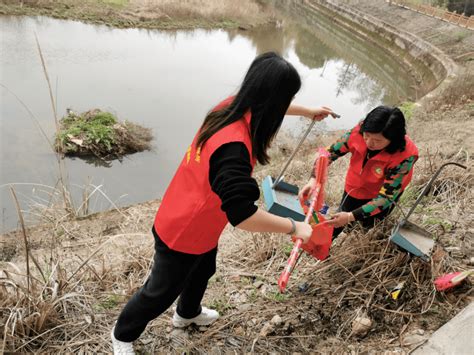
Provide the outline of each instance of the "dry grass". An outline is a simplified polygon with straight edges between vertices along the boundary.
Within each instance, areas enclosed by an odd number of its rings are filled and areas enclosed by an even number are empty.
[[[291,244],[284,236],[267,234],[255,235],[237,230],[225,232],[221,242],[217,273],[210,283],[204,302],[221,311],[222,317],[214,326],[204,329],[190,328],[183,332],[173,332],[169,324],[170,311],[151,323],[136,345],[138,351],[217,353],[227,351],[248,352],[334,351],[403,349],[404,336],[415,327],[431,332],[449,319],[473,298],[470,283],[446,294],[434,292],[432,281],[437,275],[466,268],[466,259],[472,256],[472,198],[473,175],[471,170],[446,169],[440,176],[431,194],[410,219],[429,230],[438,240],[438,248],[430,264],[411,257],[387,241],[391,227],[400,216],[394,213],[384,226],[366,233],[357,229],[338,239],[332,249],[331,257],[320,263],[304,254],[290,280],[288,294],[282,295],[278,292],[277,279],[286,262]],[[117,213],[103,213],[81,220],[55,219],[53,210],[48,208],[48,224],[41,229],[27,231],[30,254],[37,262],[28,273],[25,267],[25,246],[17,246],[17,253],[13,260],[2,263],[0,284],[2,320],[0,326],[5,352],[110,352],[109,331],[123,304],[143,282],[149,272],[153,248],[149,231],[158,203],[150,203],[121,210]],[[405,193],[402,205],[405,210],[410,207],[420,190],[443,160],[435,153],[422,156],[412,188]],[[286,179],[300,185],[305,182],[312,162],[314,148],[308,142],[297,156]],[[291,152],[291,142],[280,136],[280,143],[273,148],[274,160],[272,166],[260,167],[257,172],[258,179],[269,173],[275,175]],[[343,169],[331,166],[328,200],[336,202],[341,194]],[[373,325],[366,338],[358,338],[352,331],[351,322],[361,313],[372,319]],[[396,302],[388,294],[400,281],[406,282],[400,297]],[[319,143],[331,142],[335,137],[317,137]],[[472,166],[468,158],[460,155],[457,161]]]
[[[206,19],[217,22],[232,19],[239,22],[259,23],[263,18],[274,16],[269,8],[262,5],[257,1],[253,0],[243,0],[239,1],[225,0],[190,0],[186,1],[166,0],[131,0],[130,5],[135,7],[144,9],[144,12],[157,14],[167,18],[188,19]]]
[[[438,110],[445,110],[453,107],[466,105],[470,105],[471,112],[474,111],[473,101],[474,103],[474,65],[472,65],[470,70],[465,70],[459,75],[453,81],[436,99],[432,101],[428,112],[434,112]]]
[[[217,28],[221,27],[232,28],[241,26],[246,27],[253,27],[273,21],[275,16],[274,12],[271,7],[259,1],[253,0],[234,1],[230,0],[190,0],[186,1],[174,0],[83,0],[79,1],[71,0],[30,0],[21,2],[6,0],[0,0],[0,13],[10,15],[43,15],[67,19],[75,19],[83,21],[120,27],[135,27],[165,29],[196,28],[202,27],[207,28]]]

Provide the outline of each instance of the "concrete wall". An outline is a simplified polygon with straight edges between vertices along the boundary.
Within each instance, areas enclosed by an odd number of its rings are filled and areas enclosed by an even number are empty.
[[[340,2],[332,0],[296,0],[311,11],[317,11],[326,12],[338,25],[348,27],[359,35],[383,48],[394,56],[416,77],[422,78],[419,81],[423,98],[419,101],[421,104],[436,95],[454,79],[459,72],[459,68],[452,59],[435,46],[415,35],[393,26],[357,9],[356,1],[350,1]],[[423,83],[423,70],[429,70],[435,78],[435,82]]]

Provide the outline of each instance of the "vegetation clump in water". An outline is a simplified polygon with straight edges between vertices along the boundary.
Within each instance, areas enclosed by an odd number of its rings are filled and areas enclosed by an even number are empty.
[[[56,151],[65,155],[74,156],[95,156],[104,159],[112,159],[119,158],[127,154],[138,152],[150,149],[150,143],[152,139],[151,129],[142,127],[129,121],[119,122],[115,116],[111,113],[102,111],[98,109],[94,109],[81,114],[77,114],[68,109],[67,115],[60,120],[60,126],[55,138],[55,147]]]

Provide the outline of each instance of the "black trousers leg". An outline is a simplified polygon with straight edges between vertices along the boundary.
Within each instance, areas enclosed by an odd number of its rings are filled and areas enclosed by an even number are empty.
[[[217,248],[205,254],[204,254],[197,267],[190,274],[180,295],[177,306],[177,313],[182,317],[188,319],[193,318],[201,313],[201,302],[208,284],[208,280],[216,273],[216,264]]]
[[[155,250],[154,263],[151,274],[145,283],[132,297],[122,311],[117,321],[114,334],[119,341],[130,342],[136,340],[144,330],[147,324],[152,320],[167,310],[186,287],[187,283],[191,281],[190,274],[198,278],[200,274],[198,270],[202,260],[209,258],[209,254],[214,255],[214,261],[217,250],[209,252],[205,254],[197,255],[182,253],[169,249],[154,231],[155,237]],[[189,302],[193,304],[199,302],[193,299],[191,293]],[[204,294],[205,286],[201,293]],[[199,301],[203,298],[201,294]],[[205,284],[207,287],[207,277]]]

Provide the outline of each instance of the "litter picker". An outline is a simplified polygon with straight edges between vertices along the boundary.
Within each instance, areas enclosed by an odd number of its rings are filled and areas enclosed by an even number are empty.
[[[289,260],[278,281],[280,292],[284,292],[288,283],[291,274],[301,254],[301,248],[308,253],[319,260],[325,259],[329,254],[329,250],[332,240],[333,227],[327,224],[324,216],[320,212],[324,203],[324,189],[327,178],[327,172],[329,161],[329,153],[321,147],[318,152],[318,157],[315,166],[315,178],[316,182],[314,187],[309,193],[309,206],[306,206],[306,195],[300,202],[305,214],[304,222],[312,224],[313,231],[310,239],[305,245],[301,239],[293,237],[294,242],[294,246],[290,254]]]

